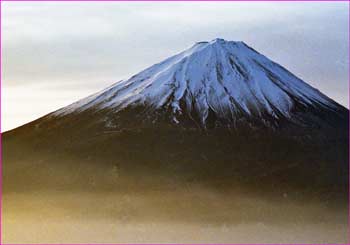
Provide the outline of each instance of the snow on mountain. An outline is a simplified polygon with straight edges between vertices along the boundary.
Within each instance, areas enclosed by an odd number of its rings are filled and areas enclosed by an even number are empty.
[[[320,107],[329,110],[336,110],[339,105],[279,65],[253,49],[243,42],[227,41],[220,39],[215,39],[209,42],[198,42],[192,47],[146,69],[127,80],[118,82],[104,90],[70,105],[55,112],[54,116],[61,116],[73,113],[78,113],[90,109],[99,110],[108,109],[118,112],[130,106],[146,106],[155,110],[164,108],[171,111],[173,122],[178,123],[181,114],[195,112],[204,126],[211,110],[219,118],[229,118],[235,120],[241,117],[256,117],[267,115],[277,119],[282,116],[289,118],[296,106],[313,107]]]

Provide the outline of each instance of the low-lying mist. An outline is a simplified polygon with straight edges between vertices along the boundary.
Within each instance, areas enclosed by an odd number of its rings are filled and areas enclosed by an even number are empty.
[[[32,173],[28,169],[24,176],[32,176],[31,180],[19,179],[23,173],[18,169],[18,176],[12,175],[19,181],[5,182],[5,191],[3,197],[3,243],[177,243],[325,243],[347,243],[347,206],[337,201],[322,200],[302,192],[291,189],[278,188],[274,191],[266,191],[240,185],[233,185],[229,188],[210,187],[193,179],[185,182],[174,178],[161,178],[149,175],[127,176],[120,173],[117,167],[112,167],[103,173],[99,168],[85,163],[86,168],[80,168],[84,163],[69,164],[63,162],[47,165],[61,167],[49,168],[39,164],[41,172],[34,168]]]

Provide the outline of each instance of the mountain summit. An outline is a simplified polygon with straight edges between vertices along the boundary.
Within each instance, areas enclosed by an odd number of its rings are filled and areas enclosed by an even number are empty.
[[[64,108],[51,115],[60,117],[89,111],[98,112],[106,112],[103,117],[107,126],[113,126],[115,115],[122,111],[140,108],[134,113],[140,115],[140,120],[155,122],[161,120],[176,124],[194,125],[205,128],[210,124],[230,126],[235,127],[239,124],[247,124],[258,126],[278,127],[283,122],[287,121],[299,124],[319,124],[318,118],[325,118],[325,114],[336,116],[347,110],[300,79],[284,68],[253,49],[243,42],[229,41],[222,39],[215,39],[209,42],[199,42],[190,48],[146,69],[126,80],[118,82],[104,90]],[[312,123],[305,116],[309,118],[311,113],[314,117]]]

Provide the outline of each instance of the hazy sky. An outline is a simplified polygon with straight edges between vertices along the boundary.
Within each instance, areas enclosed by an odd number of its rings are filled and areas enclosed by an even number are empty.
[[[229,40],[241,40],[286,68],[333,99],[348,107],[348,70],[349,66],[348,17],[348,3],[344,2],[327,3],[323,2],[267,2],[263,3],[253,2],[247,3],[235,2],[64,2],[2,2],[2,45],[3,51],[2,104],[2,131],[19,126],[106,87],[116,81],[127,78],[143,69],[193,45],[195,42],[213,39],[219,37]]]

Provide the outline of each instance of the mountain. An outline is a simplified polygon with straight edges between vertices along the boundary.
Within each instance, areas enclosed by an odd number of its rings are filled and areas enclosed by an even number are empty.
[[[42,182],[49,188],[60,186],[67,188],[77,185],[87,186],[92,174],[100,174],[103,188],[114,188],[103,169],[117,168],[122,175],[143,178],[150,176],[154,179],[175,179],[181,182],[193,181],[213,187],[227,188],[238,183],[260,189],[266,188],[273,191],[295,188],[310,193],[321,193],[326,196],[339,196],[343,198],[347,195],[348,159],[348,110],[306,83],[281,66],[256,51],[244,43],[216,39],[209,42],[199,42],[192,47],[144,70],[128,79],[116,83],[104,90],[45,116],[33,122],[3,134],[4,170],[5,189],[14,190],[30,188],[43,188]],[[58,178],[57,173],[64,173],[65,182]],[[80,175],[72,175],[78,171]]]

